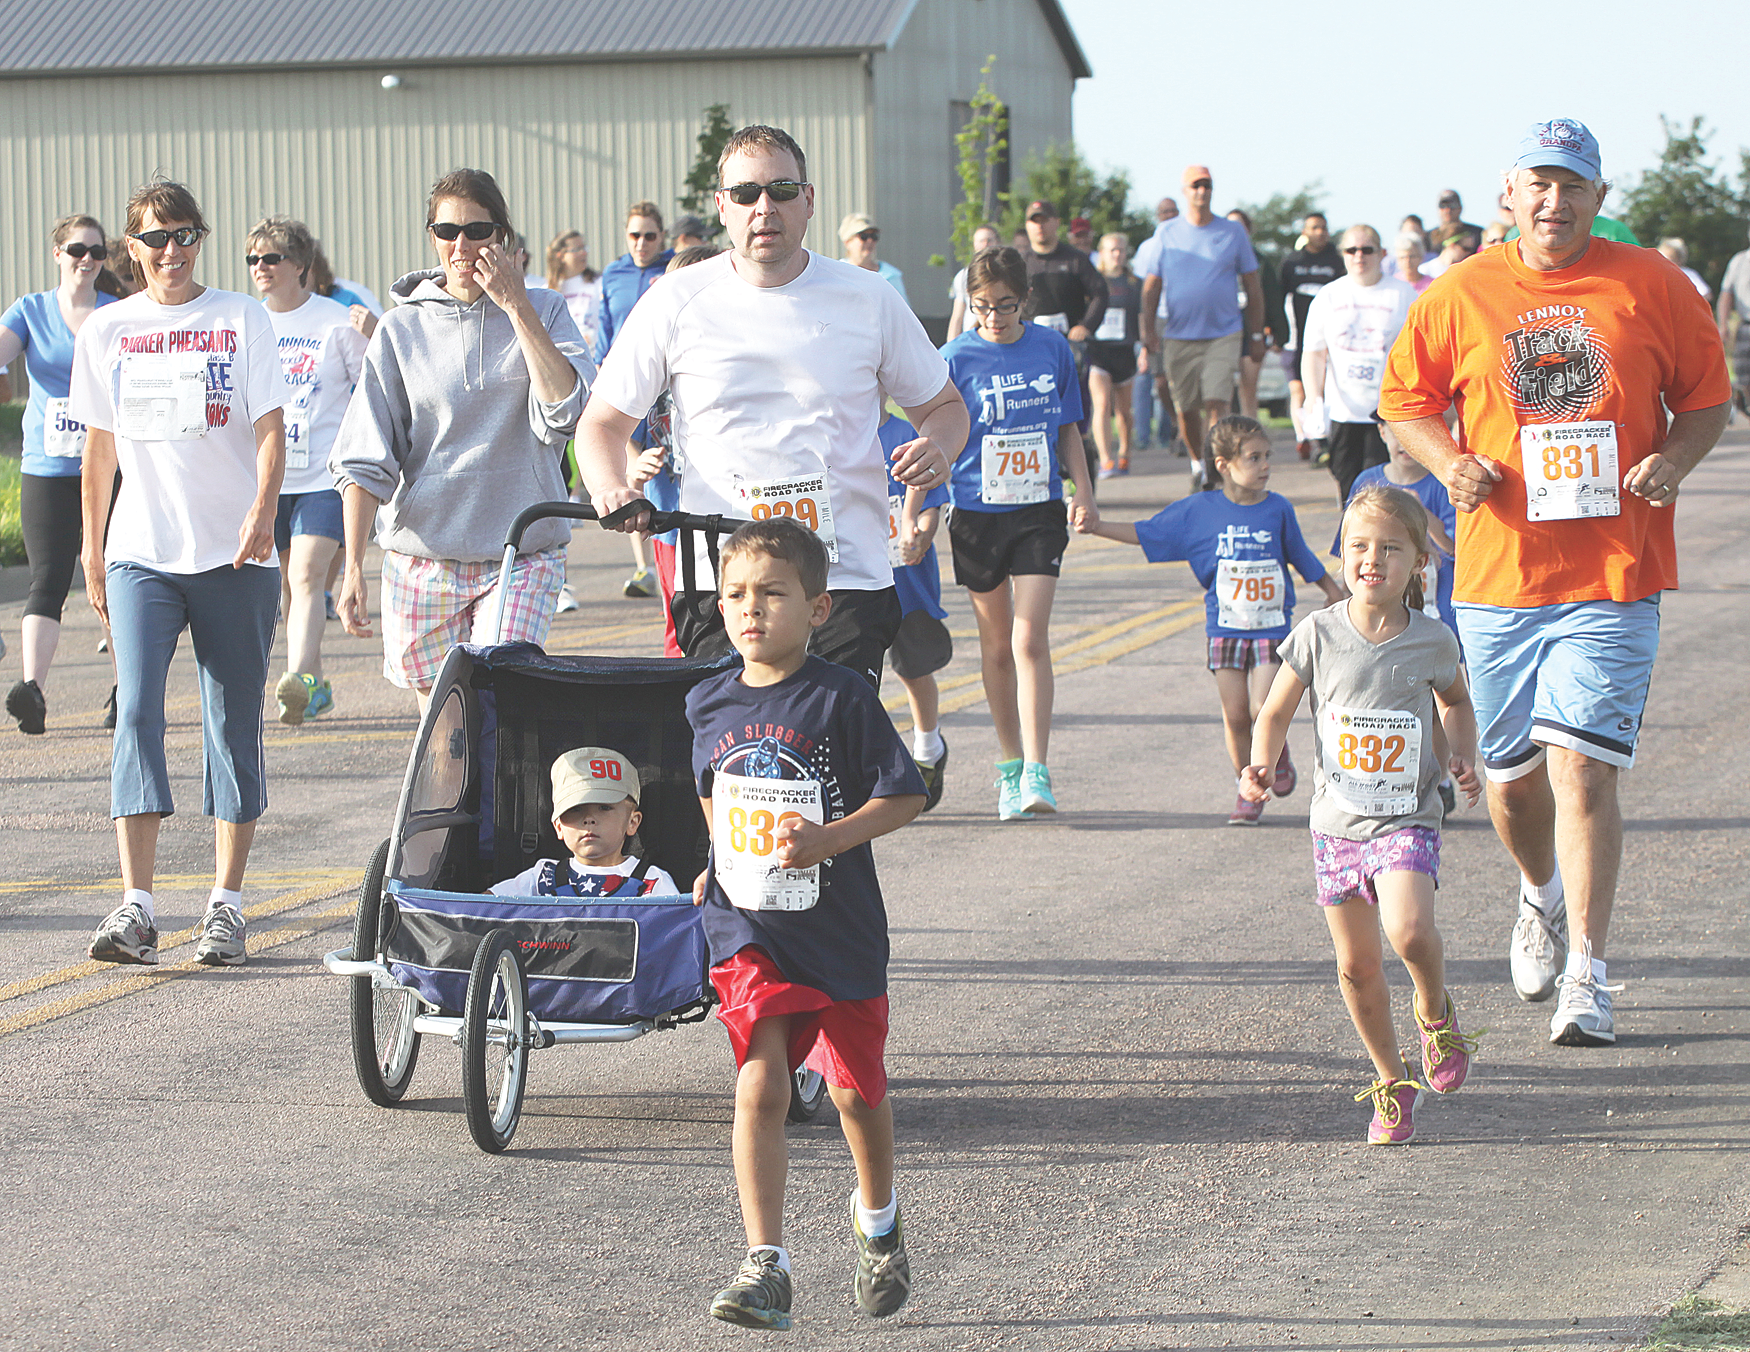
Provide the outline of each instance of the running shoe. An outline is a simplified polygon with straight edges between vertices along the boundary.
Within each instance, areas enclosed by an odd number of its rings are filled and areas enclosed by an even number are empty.
[[[305,713],[306,720],[312,719],[332,710],[334,703],[330,681],[324,680],[315,685],[311,693],[310,701]]]
[[[29,735],[41,735],[45,732],[46,698],[35,680],[19,680],[9,691],[5,702],[6,712],[16,720],[20,732]]]
[[[1519,914],[1510,939],[1510,967],[1513,984],[1520,998],[1528,1002],[1540,1002],[1549,998],[1555,991],[1558,977],[1565,967],[1567,952],[1567,919],[1564,900],[1559,899],[1554,903],[1555,915],[1551,918],[1521,894]]]
[[[1291,795],[1297,785],[1298,779],[1297,773],[1291,759],[1289,748],[1285,742],[1274,771],[1272,786],[1272,793],[1279,798]]]
[[[247,924],[245,918],[239,909],[230,905],[219,905],[208,910],[203,919],[201,937],[195,952],[195,960],[204,965],[241,965],[246,962],[245,939]]]
[[[278,721],[289,726],[297,726],[303,723],[316,686],[315,677],[287,670],[278,681],[275,688]]]
[[[926,787],[927,796],[925,804],[921,811],[928,812],[938,805],[941,799],[945,784],[945,768],[948,757],[948,749],[944,738],[942,750],[937,760],[932,764],[927,765],[921,762],[916,762]]]
[[[124,903],[109,914],[95,931],[88,947],[88,954],[93,960],[122,964],[155,965],[158,961],[158,932],[153,921],[137,903]]]
[[[1051,780],[1048,768],[1043,763],[1025,762],[1021,773],[1022,811],[1031,814],[1054,814],[1057,810],[1057,805],[1051,789]]]
[[[1551,1043],[1560,1045],[1578,1047],[1605,1046],[1614,1044],[1613,995],[1623,989],[1622,985],[1607,985],[1597,980],[1591,973],[1590,941],[1582,940],[1587,966],[1584,977],[1576,977],[1564,971],[1557,982],[1560,988],[1556,1012],[1551,1021]]]
[[[1300,459],[1304,461],[1309,460],[1311,455],[1311,443],[1304,439],[1298,441],[1296,445],[1297,454]]]
[[[1425,1023],[1412,1003],[1412,1010],[1420,1037],[1424,1066],[1424,1080],[1430,1090],[1441,1095],[1456,1093],[1466,1081],[1471,1060],[1477,1050],[1479,1034],[1466,1036],[1460,1029],[1451,998],[1448,992],[1443,1019],[1436,1023]]]
[[[777,1253],[770,1249],[749,1250],[733,1282],[714,1296],[710,1309],[711,1315],[718,1319],[743,1326],[787,1331],[791,1326],[792,1283],[790,1275],[780,1266]]]
[[[1250,801],[1243,796],[1237,796],[1235,805],[1227,821],[1227,825],[1240,826],[1256,826],[1260,821],[1265,804]]]
[[[1457,810],[1456,788],[1451,780],[1445,780],[1440,783],[1437,790],[1443,806],[1443,815],[1451,815]]]
[[[338,621],[339,617],[331,592],[324,592],[325,617],[326,621]]]
[[[1319,441],[1313,461],[1314,466],[1318,468],[1328,468],[1330,464],[1330,453],[1328,449],[1323,443]]]
[[[1130,475],[1130,465],[1128,457],[1120,457],[1117,463],[1116,470],[1117,475],[1121,477]]]
[[[577,611],[580,607],[578,602],[569,585],[562,585],[555,606],[555,614],[562,614]]]
[[[636,599],[647,599],[655,594],[649,569],[640,569],[624,583],[622,590],[625,597]]]
[[[909,1264],[904,1242],[902,1216],[896,1208],[893,1228],[880,1236],[865,1236],[858,1222],[856,1198],[852,1200],[853,1234],[858,1256],[854,1280],[854,1295],[859,1308],[867,1315],[880,1318],[893,1314],[907,1302],[911,1287]]]
[[[1375,1081],[1370,1088],[1354,1096],[1357,1102],[1372,1098],[1374,1113],[1367,1132],[1367,1143],[1378,1145],[1407,1145],[1415,1136],[1414,1113],[1421,1103],[1423,1091],[1414,1080]]]
[[[1111,479],[1118,476],[1120,472],[1114,464],[1113,466],[1102,466],[1097,473],[1097,478],[1102,481]]]
[[[1023,806],[1021,781],[1023,762],[1018,760],[997,762],[999,776],[996,782],[998,793],[998,821],[1028,821],[1033,819]]]
[[[102,727],[113,732],[117,725],[117,696],[118,688],[113,684],[104,708],[104,716],[101,722]]]
[[[96,650],[100,654],[108,653],[110,648],[107,634],[99,639]]]

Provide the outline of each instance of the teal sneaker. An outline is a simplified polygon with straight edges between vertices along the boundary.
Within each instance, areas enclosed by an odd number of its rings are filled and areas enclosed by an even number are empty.
[[[998,777],[996,784],[998,791],[998,821],[1031,820],[1031,814],[1023,807],[1022,780],[1023,762],[1019,759],[997,762]]]
[[[330,683],[326,681],[319,681],[311,674],[286,671],[276,685],[275,696],[278,707],[278,721],[289,726],[296,726],[329,710],[334,706]]]
[[[897,1208],[892,1230],[877,1236],[865,1236],[856,1219],[856,1201],[852,1200],[853,1235],[858,1257],[854,1280],[854,1293],[857,1305],[866,1314],[875,1318],[883,1318],[899,1310],[909,1298],[911,1281],[903,1234],[903,1220]]]
[[[792,1278],[779,1264],[778,1255],[768,1248],[749,1251],[731,1284],[715,1294],[709,1312],[714,1318],[747,1327],[781,1330],[791,1329]]]
[[[313,685],[305,712],[306,720],[315,718],[331,710],[334,704],[330,681],[324,680]]]
[[[1051,789],[1051,781],[1048,768],[1043,763],[1025,762],[1021,777],[1022,809],[1029,814],[1051,814],[1057,812],[1057,805]]]

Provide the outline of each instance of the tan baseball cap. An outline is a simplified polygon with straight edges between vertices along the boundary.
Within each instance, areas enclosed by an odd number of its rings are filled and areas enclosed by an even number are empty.
[[[555,761],[551,769],[553,800],[552,816],[555,821],[572,807],[590,803],[617,804],[629,796],[636,803],[642,794],[638,772],[625,757],[609,749],[597,747],[583,747],[566,752]]]
[[[847,242],[865,231],[878,229],[872,218],[862,213],[852,213],[844,216],[839,228],[839,237],[842,243]]]
[[[1196,164],[1191,164],[1185,169],[1182,175],[1182,183],[1188,187],[1200,179],[1207,179],[1213,182],[1213,175],[1207,166]]]

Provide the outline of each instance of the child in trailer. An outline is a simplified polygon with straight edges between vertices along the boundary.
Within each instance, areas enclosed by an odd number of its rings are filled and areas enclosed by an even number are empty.
[[[1367,1142],[1399,1146],[1412,1140],[1423,1090],[1410,1076],[1399,1053],[1382,961],[1381,924],[1414,981],[1413,1015],[1420,1036],[1425,1084],[1437,1094],[1457,1093],[1466,1079],[1477,1040],[1463,1034],[1445,979],[1442,939],[1433,919],[1443,809],[1435,790],[1445,767],[1473,805],[1482,792],[1475,766],[1477,730],[1454,634],[1422,609],[1419,570],[1429,554],[1425,509],[1410,493],[1377,484],[1356,492],[1342,518],[1342,562],[1351,598],[1303,619],[1281,647],[1283,664],[1257,722],[1241,792],[1256,803],[1268,797],[1276,757],[1303,694],[1310,692],[1315,731],[1315,790],[1310,812],[1318,896],[1333,940],[1345,1002],[1375,1068],[1375,1082],[1355,1098],[1373,1102]]]
[[[1002,756],[998,763],[998,820],[1024,820],[1058,811],[1046,762],[1055,690],[1047,630],[1071,520],[1084,531],[1098,521],[1091,476],[1078,425],[1083,410],[1075,359],[1066,338],[1050,328],[1027,321],[1028,276],[1018,251],[996,247],[976,254],[967,270],[968,311],[977,324],[941,350],[972,418],[972,432],[949,477],[953,512],[949,528],[956,582],[968,588],[979,631],[984,689]],[[1075,487],[1075,506],[1066,511],[1061,464]]]
[[[1270,445],[1262,426],[1253,419],[1232,415],[1218,422],[1208,438],[1204,483],[1220,490],[1197,492],[1166,507],[1154,517],[1132,523],[1100,521],[1088,532],[1141,547],[1150,562],[1186,560],[1206,592],[1207,663],[1220,697],[1226,746],[1237,777],[1250,761],[1254,719],[1280,669],[1279,646],[1288,633],[1296,595],[1287,571],[1290,564],[1334,602],[1343,594],[1304,541],[1293,506],[1285,498],[1268,490]],[[1298,777],[1284,742],[1271,781],[1278,798],[1293,792]],[[1253,801],[1239,793],[1228,819],[1228,825],[1255,826],[1262,816],[1262,801]]]
[[[945,483],[927,490],[909,489],[891,475],[891,458],[898,448],[916,439],[917,433],[909,421],[887,414],[877,431],[888,465],[889,526],[888,554],[903,618],[887,657],[906,692],[912,717],[912,754],[929,793],[923,811],[928,812],[939,803],[944,787],[948,748],[939,728],[939,687],[934,675],[952,660],[953,648],[940,595],[940,574],[933,541],[950,494]]]
[[[782,1234],[787,1157],[784,1132],[794,1070],[805,1062],[825,1077],[856,1166],[859,1186],[851,1199],[855,1301],[867,1315],[885,1317],[906,1303],[911,1282],[893,1175],[893,1128],[884,1057],[888,1024],[886,915],[869,842],[911,821],[927,800],[924,784],[873,689],[863,675],[807,653],[809,637],[830,613],[827,550],[817,534],[790,518],[775,517],[740,527],[720,550],[720,608],[743,668],[702,681],[686,699],[700,803],[711,826],[712,863],[694,885],[710,953],[712,981],[738,1064],[733,1154],[748,1251],[736,1277],[711,1303],[713,1317],[754,1328],[790,1328],[793,1280]]]
[[[570,861],[545,860],[489,889],[493,894],[583,897],[673,896],[680,892],[671,876],[661,868],[626,853],[626,846],[641,824],[639,773],[624,756],[607,748],[587,747],[571,750],[558,757],[551,768],[553,802],[552,825],[572,857]]]

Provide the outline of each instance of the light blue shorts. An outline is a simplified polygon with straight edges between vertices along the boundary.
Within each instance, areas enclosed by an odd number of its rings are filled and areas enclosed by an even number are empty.
[[[1660,614],[1658,594],[1634,602],[1594,601],[1516,608],[1461,603],[1454,606],[1470,675],[1479,733],[1480,752],[1488,778],[1501,783],[1517,779],[1543,764],[1547,745],[1561,746],[1622,769],[1632,767],[1658,643]]]

